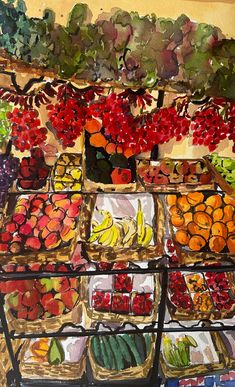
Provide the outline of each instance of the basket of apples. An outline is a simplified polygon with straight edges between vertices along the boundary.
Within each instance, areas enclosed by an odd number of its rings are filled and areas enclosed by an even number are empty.
[[[40,194],[25,194],[12,196],[8,204],[6,219],[0,231],[0,260],[1,264],[12,262],[24,264],[39,262],[46,262],[68,261],[70,256],[73,252],[79,235],[80,225],[84,223],[81,218],[81,214],[82,196],[78,194],[71,194],[67,193],[59,194],[42,193]]]
[[[0,283],[0,290],[5,299],[5,307],[10,329],[18,332],[35,332],[35,330],[44,331],[55,331],[59,329],[62,324],[69,322],[78,322],[80,297],[80,283],[78,278],[60,277],[56,277],[25,280],[13,280]]]

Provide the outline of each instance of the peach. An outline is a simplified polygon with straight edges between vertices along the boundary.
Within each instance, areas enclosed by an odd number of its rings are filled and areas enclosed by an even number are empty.
[[[70,200],[67,198],[65,199],[63,199],[55,201],[55,203],[54,203],[56,207],[60,208],[66,211],[70,206],[71,204]]]
[[[50,234],[50,231],[46,228],[45,227],[42,231],[41,230],[39,234],[43,240]]]
[[[75,229],[76,225],[76,222],[73,218],[69,217],[66,215],[63,221],[63,227],[64,225],[69,226],[70,229]]]
[[[20,252],[21,250],[21,244],[18,242],[12,242],[9,247],[9,250],[12,254],[16,254]]]
[[[80,205],[77,203],[73,203],[73,205],[72,203],[67,211],[67,216],[70,217],[74,218],[78,216],[80,212]]]
[[[28,222],[24,223],[26,224],[21,225],[19,229],[19,233],[24,236],[27,236],[31,234],[32,232],[32,228]]]
[[[235,231],[235,221],[233,220],[232,220],[228,222],[227,221],[226,225],[228,229],[229,234],[230,233],[233,233],[234,235]]]
[[[22,214],[26,215],[27,213],[27,208],[25,206],[21,205],[17,205],[15,208],[14,213]]]
[[[36,226],[36,225],[38,221],[38,218],[36,216],[32,215],[27,221],[26,223],[30,225],[32,229],[33,228]]]
[[[45,247],[48,249],[53,249],[57,247],[61,244],[61,240],[56,232],[53,232],[48,235],[47,236],[44,241]]]
[[[68,195],[66,194],[53,194],[51,197],[51,202],[55,204],[56,200],[57,201],[63,200],[68,198]]]
[[[216,195],[211,195],[206,199],[205,203],[210,206],[214,209],[218,208],[222,206],[222,197],[218,194],[214,194]]]
[[[47,229],[52,232],[55,231],[61,231],[62,227],[62,225],[59,219],[55,218],[56,219],[52,219],[48,222],[47,227]]]
[[[6,223],[5,226],[6,231],[11,232],[9,233],[13,233],[17,230],[17,226],[19,226],[13,222],[8,222],[10,223]]]
[[[206,243],[205,239],[201,236],[199,235],[195,235],[191,237],[189,241],[189,248],[193,251],[199,251],[203,248],[205,247]]]
[[[10,242],[12,239],[13,238],[11,233],[6,231],[1,233],[0,234],[0,240],[4,243]]]
[[[229,204],[225,206],[223,210],[224,212],[223,222],[225,223],[232,220],[233,219],[234,211],[234,206],[230,204]]]
[[[43,215],[38,221],[37,226],[39,230],[40,230],[44,229],[47,225],[49,223],[50,219],[47,215]]]
[[[75,235],[75,231],[68,226],[66,225],[64,225],[60,234],[61,238],[63,242],[68,242],[72,239],[73,239]]]
[[[27,238],[25,243],[25,247],[32,250],[39,250],[41,248],[41,244],[40,239],[34,236],[32,237]]]
[[[62,209],[56,208],[52,205],[50,204],[45,207],[45,214],[49,216],[51,219],[56,218],[61,219],[59,220],[63,220],[65,215],[65,213]]]
[[[13,213],[12,220],[12,221],[16,223],[18,225],[20,225],[24,223],[26,219],[25,215],[24,214],[16,213],[14,215]]]

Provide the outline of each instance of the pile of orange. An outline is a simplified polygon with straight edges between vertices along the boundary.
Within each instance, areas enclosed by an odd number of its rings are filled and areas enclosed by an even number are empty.
[[[181,246],[188,246],[190,250],[195,251],[208,250],[215,253],[226,252],[235,253],[235,198],[231,197],[227,195],[213,194],[208,195],[201,192],[191,192],[191,193],[179,195],[167,195],[167,202],[169,207],[170,219],[171,223],[175,230],[175,239]]]

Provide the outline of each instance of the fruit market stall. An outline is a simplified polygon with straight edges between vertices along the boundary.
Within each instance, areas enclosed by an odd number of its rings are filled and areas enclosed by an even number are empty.
[[[0,292],[1,345],[8,350],[0,355],[0,362],[7,366],[1,380],[7,387],[40,386],[132,386],[147,387],[193,385],[211,380],[234,381],[235,279],[235,195],[234,122],[235,112],[234,95],[230,83],[233,79],[233,57],[234,40],[226,38],[217,27],[193,22],[185,14],[175,20],[140,15],[117,10],[111,15],[102,14],[94,23],[88,22],[88,7],[83,4],[75,5],[65,28],[55,22],[52,11],[47,10],[43,18],[28,17],[22,0],[17,4],[0,2],[2,29],[0,71]],[[189,138],[194,148],[205,149],[204,156],[178,157],[162,157],[162,145],[180,143]],[[229,143],[228,157],[215,153],[225,140]],[[146,28],[152,38],[148,43],[139,31]],[[154,40],[168,45],[154,47]],[[149,59],[147,64],[142,57],[143,49]],[[27,41],[31,32],[35,39]],[[22,29],[16,24],[20,17]]]

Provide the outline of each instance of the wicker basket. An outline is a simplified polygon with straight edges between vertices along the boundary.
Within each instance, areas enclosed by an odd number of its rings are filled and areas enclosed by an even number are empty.
[[[211,172],[213,175],[216,182],[224,192],[225,192],[229,195],[235,197],[235,189],[231,187],[231,186],[222,176],[217,170],[214,166],[210,161],[210,158],[207,156],[205,156],[204,159],[208,168]]]
[[[182,193],[187,192],[201,190],[214,190],[215,188],[215,184],[213,178],[213,174],[212,176],[212,180],[211,182],[207,184],[193,183],[176,183],[162,184],[160,185],[152,183],[145,182],[138,174],[138,164],[141,163],[145,164],[150,165],[151,161],[152,160],[146,159],[140,159],[138,160],[137,161],[137,175],[138,179],[144,188],[144,191],[149,192],[167,193],[178,192]],[[197,162],[199,161],[206,165],[205,160],[201,159],[169,159],[174,162],[181,161]],[[156,161],[161,163],[162,158]],[[208,169],[210,172],[209,168]]]
[[[225,351],[225,347],[221,339],[220,335],[216,332],[211,332],[211,336],[215,349],[218,355],[219,361],[220,362],[216,363],[193,365],[186,367],[182,367],[181,369],[174,367],[170,367],[165,361],[161,352],[160,357],[160,364],[163,375],[167,378],[185,378],[185,374],[188,377],[192,377],[200,375],[206,375],[209,373],[216,372],[224,369],[226,364],[225,356],[224,355]]]
[[[15,263],[25,265],[23,264],[40,263],[48,263],[69,262],[73,254],[77,244],[80,240],[83,232],[84,224],[86,222],[86,218],[84,218],[84,214],[86,214],[85,208],[84,210],[85,205],[82,201],[78,222],[77,224],[75,237],[69,242],[69,245],[63,247],[59,247],[50,251],[41,251],[33,253],[31,252],[26,252],[23,254],[7,254],[9,253],[0,254],[0,264],[3,265],[10,263]]]
[[[155,211],[155,217],[153,226],[154,234],[154,245],[150,245],[147,247],[138,246],[136,247],[106,247],[95,244],[89,243],[85,243],[85,249],[89,258],[95,261],[125,261],[129,260],[136,261],[147,261],[154,258],[158,257],[162,255],[164,251],[163,247],[164,227],[164,213],[163,206],[160,200],[157,195],[153,195]],[[86,241],[90,236],[90,225],[95,205],[95,197],[94,195],[89,204],[90,220],[87,224],[86,235]]]
[[[7,387],[7,381],[6,376],[8,372],[12,369],[12,366],[10,358],[3,333],[0,336],[0,382],[2,387]],[[22,340],[16,339],[12,342],[14,352],[16,352],[20,346],[22,342]]]
[[[71,311],[65,314],[58,316],[49,318],[42,320],[38,319],[34,321],[29,321],[22,319],[18,319],[14,317],[10,311],[6,313],[10,331],[14,331],[17,333],[35,333],[36,331],[41,332],[54,332],[59,330],[63,326],[61,325],[72,323],[76,324],[80,323],[83,313],[83,305],[80,301]]]
[[[91,365],[92,370],[94,379],[98,381],[106,380],[113,381],[131,380],[136,379],[146,379],[153,364],[155,343],[155,337],[152,333],[151,344],[151,348],[149,354],[146,359],[142,365],[129,368],[125,369],[121,371],[111,370],[106,369],[98,365],[95,360],[94,356],[91,349],[91,340],[89,340],[88,351],[89,360]]]
[[[89,304],[89,282],[87,277],[83,277],[81,281],[81,293],[84,304],[86,309],[87,315],[92,321],[108,321],[114,323],[123,323],[125,322],[137,324],[148,324],[152,322],[157,320],[158,309],[158,305],[160,300],[160,286],[159,281],[158,274],[154,274],[154,291],[153,295],[154,299],[153,306],[153,310],[150,316],[140,316],[114,313],[110,312],[100,312],[93,309],[91,307]]]
[[[81,360],[77,363],[64,363],[57,365],[51,365],[47,363],[29,362],[24,362],[24,357],[27,350],[30,344],[30,340],[26,340],[23,345],[22,349],[20,353],[20,368],[21,374],[23,378],[37,379],[70,380],[81,379],[81,378],[85,371],[86,365],[86,357],[83,353]]]
[[[171,301],[169,297],[168,297],[167,301],[168,309],[172,318],[175,319],[183,321],[188,320],[196,320],[205,319],[216,320],[220,319],[233,318],[235,314],[235,306],[234,304],[230,310],[220,310],[216,309],[212,310],[208,310],[208,312],[202,312],[191,310],[187,310],[179,308],[176,307]],[[233,292],[234,297],[235,295],[235,274],[231,272],[228,272],[227,275],[230,287]]]

